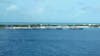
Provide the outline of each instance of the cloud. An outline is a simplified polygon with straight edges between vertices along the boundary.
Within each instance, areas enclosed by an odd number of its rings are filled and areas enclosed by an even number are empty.
[[[45,8],[41,7],[36,7],[38,8],[33,9],[33,13],[37,14],[38,15],[43,14],[45,12]]]
[[[7,11],[15,11],[19,8],[15,5],[9,5],[11,6],[7,7]]]
[[[37,10],[37,14],[38,13],[40,14],[44,12],[44,8],[38,8]]]

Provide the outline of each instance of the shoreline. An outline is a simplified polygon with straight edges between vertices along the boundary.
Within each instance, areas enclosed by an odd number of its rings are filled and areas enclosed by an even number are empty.
[[[78,30],[86,28],[100,28],[100,24],[36,24],[26,25],[22,24],[24,25],[0,25],[0,29],[67,29]]]

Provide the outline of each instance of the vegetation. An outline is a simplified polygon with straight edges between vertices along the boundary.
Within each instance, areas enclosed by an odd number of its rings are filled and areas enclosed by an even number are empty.
[[[5,28],[5,25],[0,25],[0,29],[1,29]]]
[[[73,26],[88,26],[94,28],[92,27],[96,28],[94,27],[100,27],[100,24],[33,24],[31,25],[0,25],[0,29],[2,29],[8,27],[29,27],[27,26],[33,27],[37,27],[46,26],[44,27],[49,26],[55,27],[58,26],[63,26],[61,27],[66,26],[70,26],[68,27]]]

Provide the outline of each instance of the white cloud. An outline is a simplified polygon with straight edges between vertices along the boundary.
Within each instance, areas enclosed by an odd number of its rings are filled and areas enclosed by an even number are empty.
[[[6,9],[9,11],[15,11],[19,8],[15,5],[11,5]]]
[[[44,12],[44,8],[38,8],[37,12],[39,13],[43,13]]]
[[[43,8],[39,7],[41,8],[37,8],[33,11],[37,14],[41,14],[44,13],[44,8]]]

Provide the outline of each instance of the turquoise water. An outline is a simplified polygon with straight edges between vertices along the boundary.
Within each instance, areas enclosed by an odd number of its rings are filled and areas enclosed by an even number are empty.
[[[94,29],[90,28],[92,29],[76,30],[68,30],[70,29],[62,30],[0,30],[0,56],[100,56],[100,29]]]

